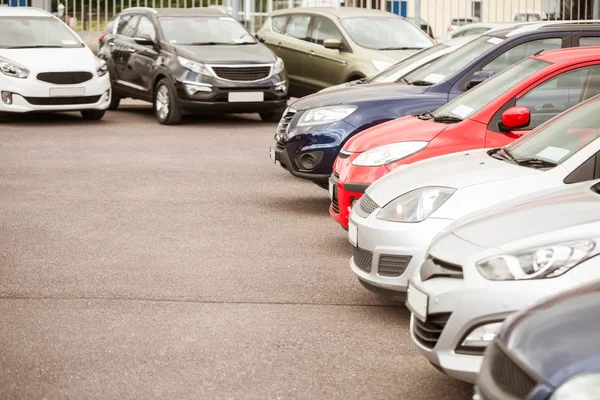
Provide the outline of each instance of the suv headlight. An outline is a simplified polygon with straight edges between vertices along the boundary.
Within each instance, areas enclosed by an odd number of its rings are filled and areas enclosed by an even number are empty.
[[[565,243],[561,243],[538,247],[517,252],[497,255],[477,262],[476,266],[481,275],[487,279],[500,281],[509,280],[520,280],[550,278],[558,276],[563,274],[578,264],[600,252],[600,239],[591,239]]]
[[[593,400],[598,398],[598,389],[600,386],[600,373],[596,372],[591,372],[589,373],[582,373],[572,378],[560,386],[558,388],[549,399],[551,400]]]
[[[278,57],[272,68],[272,75],[276,75],[282,72],[284,68],[284,63],[282,59]]]
[[[0,71],[6,75],[12,77],[24,79],[29,76],[29,70],[17,63],[12,61],[5,58],[0,57]]]
[[[180,64],[187,69],[199,74],[210,76],[212,76],[211,72],[210,71],[206,65],[202,63],[190,60],[180,56],[178,56],[177,59]]]
[[[308,110],[303,114],[298,123],[298,126],[309,126],[332,123],[342,120],[351,114],[356,110],[356,106],[333,106],[329,107],[324,107]]]
[[[404,194],[387,204],[377,215],[378,219],[396,222],[404,222],[415,223],[420,222],[426,219],[449,199],[457,189],[446,187],[424,187]]]
[[[108,72],[108,68],[106,63],[104,60],[97,57],[96,60],[96,68],[98,76],[100,77],[104,76]]]
[[[394,143],[374,148],[364,152],[355,159],[353,160],[352,164],[359,166],[382,166],[399,160],[407,157],[420,151],[427,146],[428,142],[422,141],[416,141],[412,142],[402,142]]]

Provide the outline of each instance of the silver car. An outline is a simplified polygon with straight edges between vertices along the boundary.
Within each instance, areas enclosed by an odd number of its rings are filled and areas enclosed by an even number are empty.
[[[507,316],[537,301],[573,287],[600,278],[600,181],[576,184],[556,191],[546,191],[509,201],[458,220],[443,231],[434,239],[428,251],[428,257],[410,281],[407,305],[411,312],[411,337],[421,352],[431,363],[450,376],[471,383],[475,381],[480,368],[485,347],[492,341]]]

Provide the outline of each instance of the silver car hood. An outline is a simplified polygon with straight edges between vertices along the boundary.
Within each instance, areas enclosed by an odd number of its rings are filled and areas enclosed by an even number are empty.
[[[486,248],[499,247],[504,244],[541,235],[554,233],[571,229],[575,235],[581,226],[592,224],[598,224],[598,234],[600,238],[600,194],[591,189],[595,182],[585,182],[577,184],[569,185],[561,189],[549,189],[513,199],[468,215],[454,222],[448,229],[455,235],[476,245]]]

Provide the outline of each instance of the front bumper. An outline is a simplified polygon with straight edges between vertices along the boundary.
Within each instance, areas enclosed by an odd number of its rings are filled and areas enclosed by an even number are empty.
[[[344,229],[348,229],[348,224],[351,206],[360,199],[368,187],[368,184],[354,184],[352,187],[353,191],[347,191],[339,182],[339,175],[335,172],[329,179],[331,188],[330,197],[331,203],[329,209],[330,216],[340,224]]]

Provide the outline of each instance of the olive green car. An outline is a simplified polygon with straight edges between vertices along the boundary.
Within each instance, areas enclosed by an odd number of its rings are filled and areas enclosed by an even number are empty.
[[[343,7],[339,8],[296,8],[273,12],[256,35],[257,39],[264,43],[278,56],[284,61],[290,83],[290,96],[300,97],[334,85],[370,76],[409,56],[415,52],[435,44],[432,40],[416,26],[404,18],[384,11],[360,8]]]

